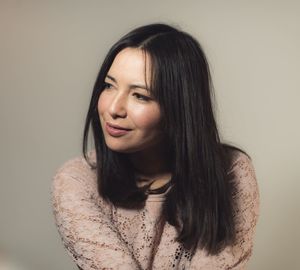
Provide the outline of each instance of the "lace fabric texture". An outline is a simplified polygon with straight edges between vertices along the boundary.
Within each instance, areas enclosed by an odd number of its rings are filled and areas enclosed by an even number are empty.
[[[235,176],[236,187],[233,194],[236,203],[234,209],[237,237],[236,243],[214,256],[208,256],[205,251],[199,249],[192,255],[181,246],[175,239],[177,234],[175,229],[161,218],[162,205],[166,194],[171,187],[164,194],[150,194],[143,209],[133,210],[115,207],[101,198],[97,191],[97,179],[95,170],[91,169],[83,157],[78,157],[68,161],[57,170],[53,178],[51,190],[53,211],[56,224],[63,243],[67,251],[79,268],[84,270],[99,269],[142,270],[157,269],[187,269],[222,270],[220,269],[244,270],[253,250],[253,239],[256,225],[259,214],[259,192],[254,170],[251,160],[243,153],[237,152],[232,168]],[[91,159],[96,158],[93,150],[90,154]]]

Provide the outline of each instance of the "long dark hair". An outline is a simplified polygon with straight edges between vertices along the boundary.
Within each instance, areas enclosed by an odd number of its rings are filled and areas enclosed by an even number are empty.
[[[112,151],[106,146],[100,123],[97,106],[98,99],[102,91],[106,75],[116,55],[126,47],[139,48],[149,55],[151,63],[151,78],[150,89],[160,106],[164,128],[164,132],[168,149],[167,154],[170,161],[173,186],[167,194],[163,207],[163,214],[166,220],[178,230],[177,240],[183,244],[185,248],[194,251],[197,247],[204,248],[211,255],[216,254],[228,245],[232,244],[235,238],[233,211],[233,175],[229,172],[232,161],[234,149],[243,151],[233,146],[221,143],[215,119],[212,100],[213,96],[209,67],[204,53],[198,41],[187,33],[165,24],[151,24],[134,29],[114,44],[108,53],[101,67],[95,83],[85,123],[83,141],[83,154],[88,163],[97,170],[98,184],[98,191],[101,196],[115,205],[120,205],[130,207],[141,205],[147,197],[143,189],[137,187],[133,168],[125,154]],[[91,164],[88,157],[88,135],[90,127],[92,127],[96,156],[96,164]]]

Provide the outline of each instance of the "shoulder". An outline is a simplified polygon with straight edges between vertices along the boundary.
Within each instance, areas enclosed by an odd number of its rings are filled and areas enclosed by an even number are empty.
[[[92,190],[95,190],[97,183],[97,177],[96,170],[92,168],[88,162],[87,162],[83,156],[78,156],[68,160],[59,167],[54,174],[52,184],[52,191],[56,189],[60,186],[64,186],[68,185],[79,186],[87,188],[92,188]],[[96,159],[94,150],[88,152],[89,161],[95,164]]]
[[[68,160],[60,166],[57,170],[55,174],[59,174],[62,173],[74,175],[74,176],[79,174],[92,172],[94,171],[90,165],[88,163],[83,156],[78,156]],[[89,151],[88,154],[89,160],[95,163],[95,151],[93,150],[91,151]]]
[[[240,151],[234,149],[233,153],[232,160],[229,172],[233,174],[235,184],[241,186],[250,188],[251,186],[257,188],[257,182],[256,175],[252,160],[248,155]]]
[[[259,206],[260,202],[259,193],[259,188],[253,163],[250,157],[244,153],[239,151],[235,151],[230,172],[232,173],[233,185],[234,210],[236,218],[239,220],[238,223],[243,223],[247,220],[250,222],[247,222],[249,226],[255,227],[256,222],[259,215]],[[244,223],[242,226],[246,226]]]

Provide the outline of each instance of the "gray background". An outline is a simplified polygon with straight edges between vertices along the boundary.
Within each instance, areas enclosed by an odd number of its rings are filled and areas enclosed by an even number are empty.
[[[300,108],[299,103],[300,35],[300,1],[139,1],[135,0],[121,1],[12,1],[0,1],[0,122],[1,126],[0,155],[0,253],[25,270],[76,269],[63,248],[53,220],[50,198],[50,183],[56,169],[65,161],[80,154],[84,119],[96,75],[100,64],[110,45],[132,28],[146,23],[163,22],[178,26],[194,35],[202,44],[210,62],[218,104],[218,121],[223,139],[243,148],[252,156],[260,188],[261,200],[261,214],[257,228],[254,251],[248,270],[266,270],[299,269],[299,180],[300,172],[299,167],[300,133],[299,122]]]

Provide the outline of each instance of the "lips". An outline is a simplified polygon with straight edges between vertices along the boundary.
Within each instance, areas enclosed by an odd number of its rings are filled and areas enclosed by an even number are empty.
[[[130,129],[124,128],[117,125],[113,125],[109,123],[106,123],[105,127],[107,132],[108,132],[108,134],[114,137],[118,137],[126,134],[130,132],[132,130]]]
[[[127,130],[130,131],[128,130],[132,130],[118,125],[112,124],[108,122],[106,124],[110,127],[114,128],[115,129]]]

